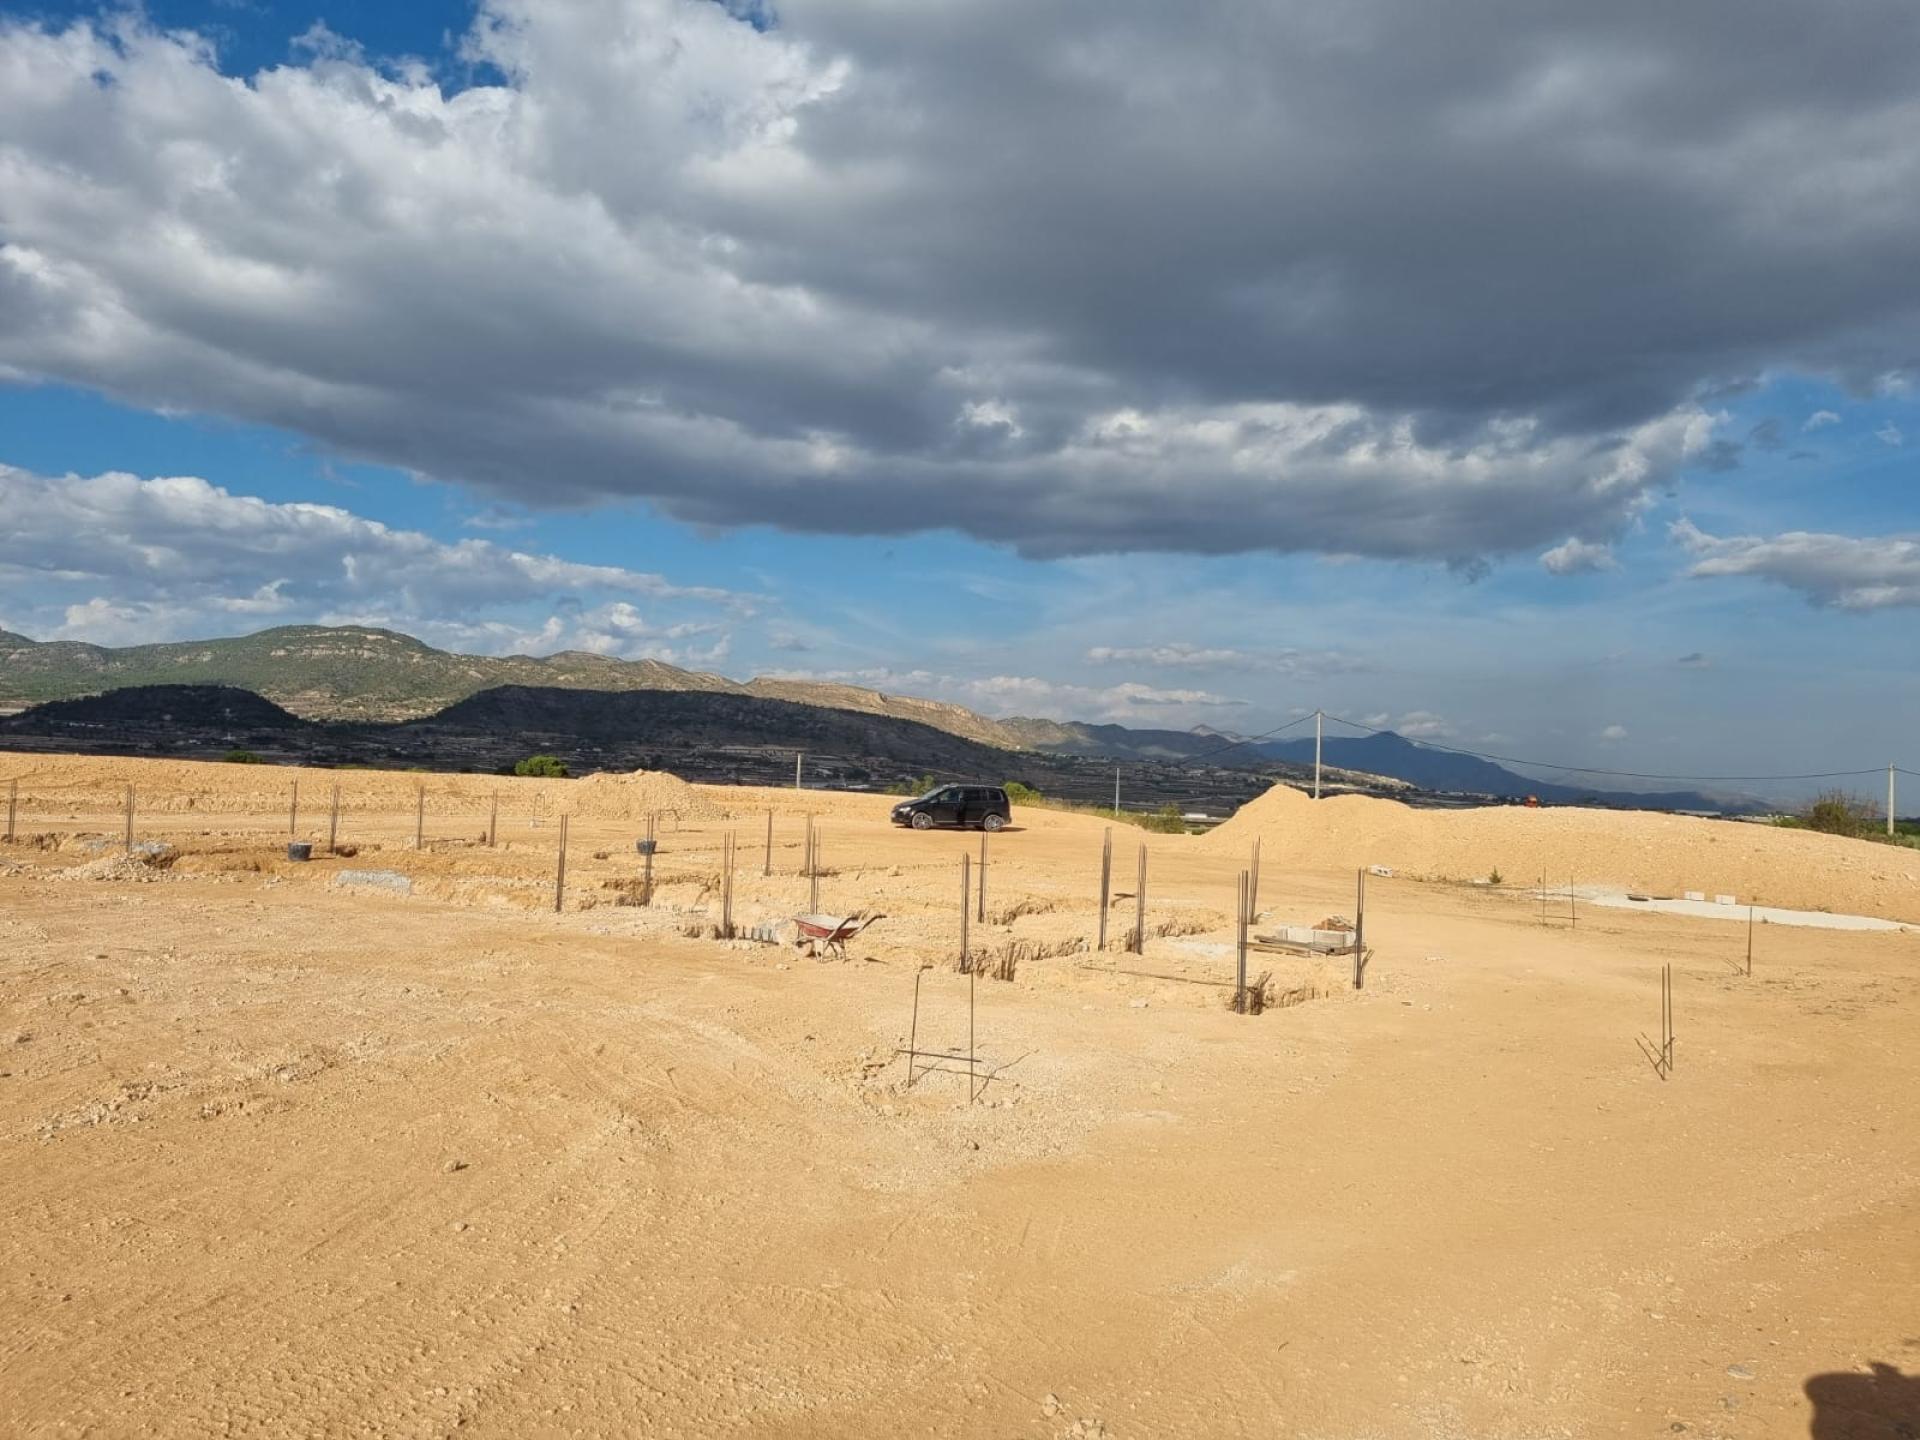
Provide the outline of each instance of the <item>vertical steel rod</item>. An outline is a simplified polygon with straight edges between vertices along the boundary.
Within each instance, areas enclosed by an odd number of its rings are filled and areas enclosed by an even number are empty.
[[[1751,902],[1749,908],[1749,923],[1747,929],[1747,939],[1745,973],[1749,978],[1752,973],[1755,907]]]
[[[921,981],[925,972],[924,967],[916,968],[913,1005],[908,1052],[908,1073],[905,1088],[910,1089],[914,1081],[914,1067],[917,1045],[917,1022],[920,994]]]
[[[554,905],[555,913],[561,913],[563,906],[568,833],[568,815],[563,813],[560,819]]]
[[[424,805],[425,795],[424,786],[417,788],[415,851],[423,850],[424,822]]]
[[[1577,913],[1574,882],[1573,876],[1569,875],[1569,916],[1571,929],[1577,929]]]
[[[1236,925],[1236,975],[1235,1010],[1242,1013],[1246,1012],[1246,982],[1247,948],[1252,885],[1249,872],[1243,872],[1238,878]]]
[[[497,840],[497,822],[498,796],[496,792],[490,796],[490,805],[489,822],[487,830],[487,848],[494,848]]]
[[[766,834],[763,865],[763,877],[771,877],[771,855],[773,840],[773,811],[769,808],[766,818]]]
[[[289,817],[289,840],[295,838],[297,834],[298,802],[299,787],[297,779],[292,782]]]
[[[338,782],[331,787],[331,794],[328,837],[328,851],[330,855],[337,853],[337,838],[340,792]]]
[[[1252,852],[1249,890],[1246,907],[1250,925],[1253,914],[1257,911],[1260,876],[1261,850],[1261,838],[1256,836],[1252,843]]]
[[[970,893],[970,856],[963,851],[961,858],[960,881],[960,962],[963,969],[970,969],[969,945]]]
[[[9,792],[6,835],[7,843],[13,843],[16,837],[16,819],[18,782],[17,778],[9,781]]]
[[[135,791],[133,785],[128,785],[126,792],[125,811],[124,843],[126,850],[131,851],[133,843],[135,805]]]

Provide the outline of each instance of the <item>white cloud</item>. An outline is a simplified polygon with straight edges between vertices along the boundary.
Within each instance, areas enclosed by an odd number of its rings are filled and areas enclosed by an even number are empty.
[[[1570,538],[1540,555],[1540,565],[1551,574],[1564,575],[1598,572],[1617,569],[1617,561],[1610,545],[1586,542],[1576,538]]]
[[[1202,647],[1180,641],[1166,644],[1135,646],[1094,646],[1085,651],[1085,659],[1092,664],[1148,666],[1168,669],[1257,671],[1292,675],[1326,673],[1357,668],[1356,662],[1336,652],[1312,652],[1289,648],[1275,651],[1251,651],[1229,647]]]
[[[1108,686],[1089,686],[1024,675],[959,676],[922,669],[898,670],[887,666],[829,670],[777,670],[772,677],[850,683],[886,691],[953,701],[993,717],[1026,715],[1139,725],[1154,728],[1181,728],[1207,713],[1246,707],[1246,701],[1199,689],[1157,687],[1130,681]]]
[[[1607,743],[1614,743],[1625,740],[1629,734],[1625,726],[1616,723],[1606,725],[1601,731],[1599,739]]]
[[[1841,423],[1841,416],[1832,410],[1820,409],[1809,415],[1801,427],[1803,433],[1812,432]]]
[[[539,505],[637,496],[684,520],[877,534],[948,527],[1036,554],[1265,550],[1459,561],[1617,531],[1708,445],[1716,422],[1690,403],[1705,381],[1759,364],[1891,369],[1905,357],[1917,302],[1905,280],[1916,176],[1907,13],[1892,7],[1788,65],[1738,62],[1718,39],[1739,10],[1721,0],[1659,36],[1661,63],[1623,63],[1650,43],[1630,15],[1467,4],[1443,23],[1424,0],[1387,0],[1358,20],[1302,4],[1231,8],[1231,23],[1133,4],[1083,13],[930,0],[915,25],[855,0],[800,0],[759,29],[708,0],[483,0],[462,53],[495,82],[449,91],[421,67],[379,67],[345,38],[316,27],[295,62],[242,79],[219,74],[209,45],[129,19],[63,29],[0,24],[0,376],[89,386],[139,405],[289,427],[335,450]],[[1675,304],[1671,278],[1697,253],[1716,255],[1716,286]],[[1596,165],[1619,225],[1588,223]],[[1390,244],[1417,207],[1421,245]],[[1581,316],[1577,351],[1560,346],[1570,313]]]
[[[1755,576],[1796,590],[1818,605],[1857,612],[1920,605],[1920,536],[1897,535],[1862,537],[1799,531],[1772,536],[1712,536],[1683,518],[1669,527],[1673,538],[1694,557],[1688,573],[1700,578]]]
[[[252,621],[387,624],[428,638],[470,635],[497,649],[574,647],[612,654],[662,653],[695,636],[710,637],[754,608],[755,598],[712,587],[676,585],[660,575],[511,549],[481,539],[444,542],[420,532],[396,529],[335,506],[272,502],[231,493],[196,477],[141,478],[123,473],[52,478],[0,464],[0,581],[42,612],[38,628],[55,636],[121,644],[205,633],[222,616]],[[704,615],[659,621],[643,616],[634,601]],[[499,617],[509,611],[546,614],[544,626]],[[64,603],[53,598],[60,591],[80,591],[80,598]]]

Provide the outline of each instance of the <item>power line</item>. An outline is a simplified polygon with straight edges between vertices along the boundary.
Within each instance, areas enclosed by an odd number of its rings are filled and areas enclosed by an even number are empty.
[[[1237,740],[1207,751],[1185,757],[1176,763],[1179,768],[1201,760],[1270,738],[1314,718],[1313,714],[1308,714],[1262,734]]]

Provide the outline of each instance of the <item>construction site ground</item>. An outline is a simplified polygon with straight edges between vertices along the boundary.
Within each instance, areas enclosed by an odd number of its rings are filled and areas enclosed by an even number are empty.
[[[1098,949],[1099,818],[1024,808],[987,846],[985,911],[968,944],[1014,976],[960,974],[960,863],[981,836],[890,827],[885,797],[695,786],[649,774],[569,783],[0,754],[0,789],[18,779],[14,839],[0,853],[0,1434],[780,1437],[1773,1437],[1911,1437],[1920,1404],[1920,933],[1757,925],[1736,918],[1541,903],[1538,881],[1705,894],[1920,921],[1915,852],[1751,826],[1594,812],[1402,812],[1393,802],[1272,794],[1202,838],[1112,826],[1115,899]],[[1259,928],[1353,917],[1365,865],[1367,961],[1255,954],[1265,1012],[1233,1013],[1235,881],[1260,839]],[[734,834],[733,921],[742,932],[809,910],[882,913],[839,960],[717,934],[727,833]],[[1674,977],[1674,1067],[1655,1069],[1663,965]],[[1148,847],[1145,940],[1129,952],[1139,845]],[[651,818],[659,850],[651,895],[635,845]],[[806,820],[818,827],[819,877],[800,874]],[[560,816],[570,837],[561,912],[554,912]],[[909,1035],[931,1057],[906,1084]]]

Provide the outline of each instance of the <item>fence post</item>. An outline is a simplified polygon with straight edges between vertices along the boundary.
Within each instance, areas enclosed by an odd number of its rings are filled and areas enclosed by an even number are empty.
[[[10,844],[14,842],[16,837],[16,817],[18,782],[17,778],[9,781],[9,791],[6,836],[6,841]]]
[[[135,789],[130,783],[126,789],[124,843],[125,849],[130,852],[133,845],[135,805]]]
[[[415,851],[423,850],[424,820],[424,802],[425,796],[424,785],[417,788]]]
[[[560,825],[554,903],[554,911],[559,914],[563,908],[564,889],[566,869],[568,815],[563,813],[560,819]]]
[[[496,844],[497,832],[497,820],[498,798],[496,791],[490,797],[490,812],[487,833],[487,848],[494,848]]]
[[[337,782],[332,785],[328,837],[328,851],[330,855],[337,853],[337,831],[339,812],[340,788]]]
[[[771,877],[771,855],[773,840],[773,810],[769,808],[766,818],[766,834],[763,865],[763,877]]]
[[[297,835],[298,797],[298,783],[297,779],[292,782],[291,789],[289,820],[289,840],[295,839]]]

